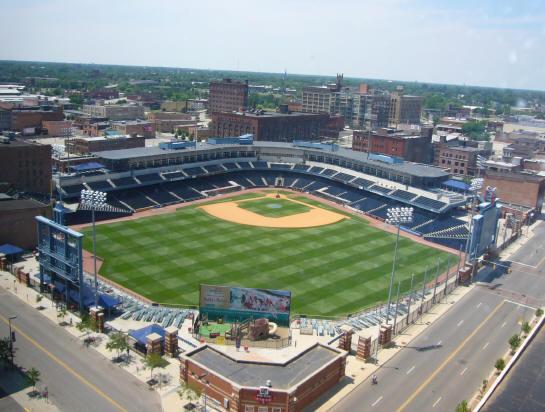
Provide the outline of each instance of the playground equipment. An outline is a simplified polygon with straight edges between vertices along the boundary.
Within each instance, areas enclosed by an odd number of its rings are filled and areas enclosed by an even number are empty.
[[[235,340],[236,339],[241,339],[245,337],[252,341],[265,340],[267,339],[276,333],[278,327],[276,323],[272,322],[265,318],[260,318],[255,320],[247,319],[240,323],[235,323],[231,325],[231,330],[225,333],[226,338]]]

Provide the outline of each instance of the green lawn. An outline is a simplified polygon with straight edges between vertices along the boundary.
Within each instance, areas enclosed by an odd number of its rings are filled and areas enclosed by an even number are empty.
[[[248,210],[266,217],[282,217],[302,213],[308,212],[311,208],[302,204],[283,199],[269,198],[264,199],[250,200],[238,203],[239,207]]]
[[[236,285],[250,287],[292,290],[293,295],[292,312],[317,316],[332,316],[350,313],[377,302],[386,300],[393,255],[395,236],[372,227],[356,217],[326,226],[303,229],[262,228],[231,223],[213,217],[194,206],[179,208],[175,213],[110,224],[97,226],[97,252],[105,261],[99,273],[157,302],[198,305],[199,283]],[[400,244],[397,272],[402,281],[402,290],[408,290],[412,273],[416,275],[416,282],[421,282],[426,266],[433,274],[438,261],[442,272],[446,267],[448,254],[402,238]],[[92,244],[90,230],[86,230],[85,247],[90,251]],[[451,266],[456,263],[457,256],[450,255]],[[319,204],[302,198],[308,204]]]

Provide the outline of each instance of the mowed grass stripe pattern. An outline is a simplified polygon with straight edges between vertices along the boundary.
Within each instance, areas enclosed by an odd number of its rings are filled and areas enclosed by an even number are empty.
[[[305,229],[285,229],[261,228],[235,224],[214,218],[196,207],[185,207],[171,214],[97,226],[97,254],[105,260],[100,274],[157,302],[198,305],[199,284],[226,284],[260,288],[287,289],[293,292],[292,312],[320,316],[337,316],[355,312],[361,308],[386,299],[394,249],[395,236],[372,227],[357,217],[331,225]],[[426,267],[432,268],[439,263],[442,272],[446,267],[448,254],[403,238],[400,242],[397,276],[402,280],[402,291],[409,288],[411,274],[415,274],[417,283],[421,281]],[[92,244],[90,230],[86,230],[85,247],[90,251]],[[456,255],[449,260],[454,264]]]

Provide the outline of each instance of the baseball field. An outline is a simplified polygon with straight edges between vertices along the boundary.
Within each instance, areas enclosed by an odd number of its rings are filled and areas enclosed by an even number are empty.
[[[189,305],[198,305],[199,284],[236,285],[246,287],[292,290],[292,312],[312,316],[334,316],[352,313],[364,307],[387,299],[396,235],[378,229],[361,218],[296,194],[257,193],[253,192],[209,202],[182,207],[171,213],[137,219],[97,225],[97,255],[104,260],[99,274],[156,302]],[[431,276],[435,275],[437,263],[442,273],[446,270],[447,262],[454,266],[458,257],[402,237],[399,244],[397,276],[401,281],[401,291],[409,290],[411,275],[415,274],[415,285],[422,282],[427,267]],[[92,250],[91,229],[85,229],[85,249]]]

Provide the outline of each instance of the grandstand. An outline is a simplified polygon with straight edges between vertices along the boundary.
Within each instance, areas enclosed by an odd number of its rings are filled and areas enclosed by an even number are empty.
[[[432,241],[458,248],[467,240],[467,229],[464,221],[446,215],[449,210],[465,204],[466,200],[464,196],[436,188],[428,190],[401,183],[391,175],[394,180],[368,174],[345,161],[338,164],[322,164],[318,162],[280,161],[278,156],[275,161],[245,157],[239,155],[222,159],[197,163],[194,158],[193,163],[95,175],[64,178],[57,182],[57,190],[62,192],[63,199],[76,201],[82,189],[101,190],[107,192],[109,201],[133,212],[146,209],[199,199],[249,188],[278,187],[311,193],[343,205],[378,219],[384,220],[389,207],[409,206],[414,208],[414,222],[404,229]]]

